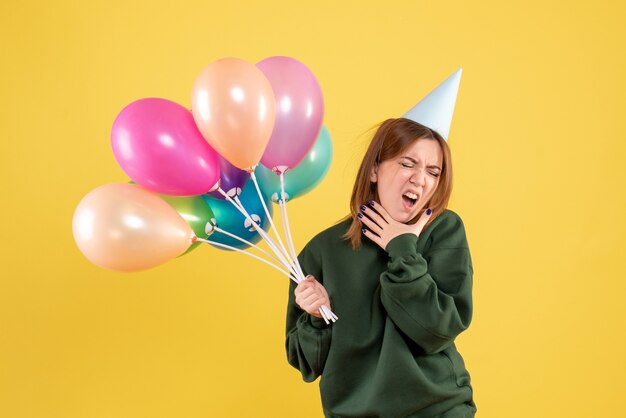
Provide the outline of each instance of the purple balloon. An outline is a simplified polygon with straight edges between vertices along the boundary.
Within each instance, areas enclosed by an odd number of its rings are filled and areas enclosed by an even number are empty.
[[[165,99],[147,98],[135,101],[124,108],[119,114],[113,124],[111,135],[111,141],[115,158],[126,174],[138,184],[150,190],[167,195],[182,196],[200,195],[209,191],[219,180],[219,164],[218,155],[205,140],[196,126],[191,112],[179,104]]]
[[[228,193],[233,189],[235,189],[238,196],[240,194],[244,186],[250,177],[249,173],[231,164],[224,158],[218,154],[220,171],[220,186],[222,190]],[[207,193],[212,197],[224,200],[224,198],[221,193],[215,191],[213,192]]]
[[[268,145],[261,160],[262,164],[269,168],[284,166],[292,168],[302,161],[314,144],[320,132],[322,126],[324,109],[323,98],[320,86],[312,72],[302,63],[292,58],[283,56],[274,56],[261,61],[256,65],[265,75],[270,82],[276,99],[276,116],[274,128]]]

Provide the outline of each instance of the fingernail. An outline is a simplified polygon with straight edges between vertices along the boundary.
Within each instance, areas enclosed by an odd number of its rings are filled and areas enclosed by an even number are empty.
[[[432,213],[431,209],[429,208],[426,210],[426,214],[429,215]]]
[[[358,218],[363,218],[363,214],[359,213],[357,214]]]
[[[366,229],[362,229],[362,233],[365,234],[366,234],[367,230]]]
[[[360,208],[363,212],[364,211],[367,209],[365,205],[361,205]]]
[[[375,202],[373,200],[369,200],[368,203],[370,206],[374,206]]]

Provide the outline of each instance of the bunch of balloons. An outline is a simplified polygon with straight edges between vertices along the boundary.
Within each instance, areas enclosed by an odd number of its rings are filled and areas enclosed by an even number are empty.
[[[141,99],[127,105],[116,118],[111,131],[111,143],[116,160],[132,181],[128,183],[108,184],[94,189],[81,200],[74,213],[73,232],[78,248],[93,263],[111,270],[128,272],[148,269],[191,251],[203,241],[221,249],[237,251],[265,262],[297,282],[304,278],[293,244],[287,216],[287,201],[308,192],[325,176],[332,158],[332,142],[323,122],[324,105],[320,86],[312,72],[302,63],[290,57],[274,56],[253,64],[237,58],[225,58],[212,62],[201,71],[193,84],[191,110],[169,100],[158,98]],[[271,201],[279,205],[286,246],[272,220]],[[322,307],[322,315],[328,322],[338,319],[327,307]],[[268,245],[269,251],[255,245],[262,239]],[[256,248],[263,256],[249,252],[246,248]],[[272,227],[274,239],[267,231]]]

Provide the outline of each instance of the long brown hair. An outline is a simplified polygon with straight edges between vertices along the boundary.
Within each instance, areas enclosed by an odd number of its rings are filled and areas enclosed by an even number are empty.
[[[382,162],[395,158],[412,145],[415,141],[423,139],[436,140],[442,149],[443,157],[442,169],[437,187],[433,195],[420,212],[409,223],[415,223],[426,208],[430,208],[433,212],[426,226],[446,209],[452,190],[452,170],[451,153],[446,141],[435,131],[409,119],[403,118],[386,120],[379,126],[370,143],[357,174],[350,202],[350,214],[345,219],[352,218],[352,223],[343,238],[351,242],[353,249],[359,248],[361,244],[362,232],[362,225],[357,216],[360,206],[370,200],[379,201],[376,184],[370,181],[371,171]]]

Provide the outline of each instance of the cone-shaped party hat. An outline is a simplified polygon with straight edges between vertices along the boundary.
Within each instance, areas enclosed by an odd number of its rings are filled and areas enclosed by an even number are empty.
[[[460,67],[456,72],[443,82],[406,113],[402,116],[435,130],[447,141],[449,133],[459,86],[462,72]]]

